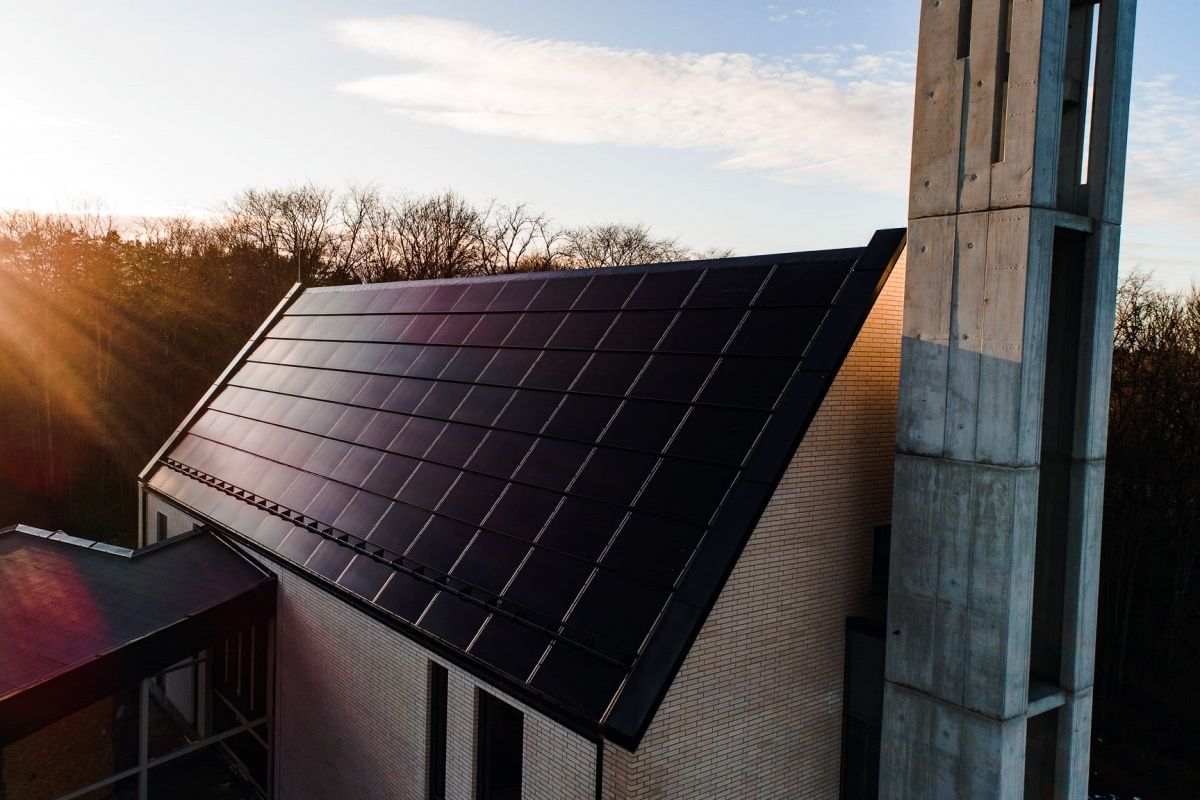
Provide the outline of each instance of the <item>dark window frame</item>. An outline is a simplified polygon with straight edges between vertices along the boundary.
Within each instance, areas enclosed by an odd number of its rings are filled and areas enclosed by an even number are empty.
[[[444,800],[446,783],[447,732],[448,712],[448,672],[445,666],[431,661],[429,665],[428,697],[428,786],[427,797],[431,800]]]
[[[523,753],[524,713],[482,689],[476,691],[476,705],[475,800],[519,800],[523,781]],[[511,758],[515,752],[516,763],[503,763],[500,759]],[[515,773],[515,787],[511,785]]]

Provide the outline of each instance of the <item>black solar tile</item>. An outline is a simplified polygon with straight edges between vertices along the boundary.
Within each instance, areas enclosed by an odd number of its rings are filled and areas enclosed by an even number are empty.
[[[494,595],[499,595],[511,578],[529,550],[528,544],[484,531],[478,535],[451,572],[451,576]]]
[[[530,433],[539,433],[561,401],[563,396],[556,393],[521,389],[517,391],[505,410],[500,414],[495,423],[497,427]]]
[[[601,568],[584,590],[566,622],[593,637],[587,644],[613,658],[624,661],[637,653],[643,640],[660,613],[669,593],[667,589]]]
[[[339,516],[346,508],[355,494],[354,488],[332,481],[326,481],[322,488],[306,506],[299,508],[305,516],[318,520],[326,525],[332,525]]]
[[[522,314],[502,344],[506,347],[516,347],[543,348],[561,323],[566,315],[560,312],[529,312]]]
[[[691,402],[708,377],[717,361],[715,357],[695,355],[677,355],[659,354],[650,359],[644,372],[630,392],[633,396],[648,398],[684,401]]]
[[[380,450],[386,449],[395,438],[403,427],[406,421],[405,416],[385,411],[380,411],[365,425],[362,431],[355,439],[356,443]]]
[[[388,449],[393,452],[416,458],[423,457],[433,443],[438,437],[446,426],[446,423],[436,420],[419,417],[410,417],[404,427],[390,445]]]
[[[444,429],[442,433],[426,453],[426,458],[432,461],[458,467],[465,466],[468,461],[487,434],[487,429],[469,425],[450,423]]]
[[[382,455],[381,459],[363,483],[363,487],[370,491],[385,497],[395,497],[420,462],[413,458],[387,453]]]
[[[768,266],[746,266],[744,267],[720,267],[707,270],[685,304],[688,308],[711,307],[745,307],[750,303],[770,271]]]
[[[563,401],[546,427],[544,433],[549,436],[571,439],[582,442],[596,441],[607,424],[620,405],[620,401],[613,398],[585,395],[569,395]]]
[[[324,539],[319,535],[298,527],[293,527],[291,531],[287,534],[275,551],[296,563],[303,564]]]
[[[669,270],[649,271],[634,291],[625,305],[626,309],[676,309],[680,307],[697,281],[697,270]]]
[[[464,471],[442,501],[438,509],[442,513],[473,524],[481,523],[507,485],[503,480]]]
[[[736,473],[733,469],[718,466],[666,458],[659,467],[635,505],[638,509],[698,524],[707,524],[729,488]]]
[[[599,344],[600,349],[614,350],[651,351],[676,316],[675,311],[625,311],[620,314]]]
[[[450,362],[458,348],[444,345],[429,345],[424,348],[419,356],[414,360],[405,373],[407,377],[431,379],[437,378]]]
[[[536,438],[523,434],[497,430],[491,430],[467,465],[470,469],[503,478],[510,477],[533,446]]]
[[[449,419],[465,397],[471,387],[465,384],[438,382],[429,391],[414,411],[418,415],[434,417],[440,419]]]
[[[580,497],[568,496],[563,501],[538,540],[539,544],[581,558],[594,561],[606,546],[626,514],[625,510],[614,506]]]
[[[331,541],[326,540],[321,542],[305,563],[305,567],[327,578],[332,581],[336,581],[349,564],[354,555],[354,550]]]
[[[404,620],[415,623],[427,607],[437,592],[436,588],[431,584],[401,572],[395,572],[374,600],[378,605]]]
[[[475,533],[476,527],[435,515],[424,528],[417,539],[410,547],[407,554],[409,558],[424,566],[443,574],[447,573],[462,554]]]
[[[498,615],[493,615],[476,639],[470,651],[473,655],[497,667],[507,674],[523,681],[527,679],[550,643],[550,638],[544,634],[531,628]]]
[[[737,354],[786,356],[798,359],[803,353],[828,310],[821,308],[771,309],[765,308],[752,310],[730,345],[728,352]]]
[[[456,469],[423,461],[416,469],[399,493],[398,498],[403,501],[430,510],[434,510],[459,473]]]
[[[443,312],[450,311],[460,300],[467,290],[467,285],[457,284],[436,286],[427,299],[420,307],[420,311],[424,313],[433,312]]]
[[[538,352],[531,350],[521,350],[503,349],[498,351],[487,366],[481,373],[479,378],[480,382],[505,386],[518,386],[523,378],[538,358]]]
[[[847,277],[849,263],[842,260],[822,263],[808,263],[801,265],[779,267],[767,282],[755,304],[759,306],[783,306],[830,305]]]
[[[620,505],[627,505],[631,503],[656,463],[656,457],[647,454],[604,448],[597,448],[570,488],[571,493]]]
[[[531,540],[539,533],[563,496],[556,493],[520,484],[510,484],[484,522],[487,528],[509,534],[522,539]]]
[[[306,473],[297,473],[294,479],[279,497],[279,503],[287,508],[300,511],[306,508],[327,482],[325,479]]]
[[[398,379],[384,375],[373,375],[368,377],[359,391],[348,401],[356,405],[372,409],[379,409],[383,403],[395,388]]]
[[[339,419],[330,429],[327,435],[332,438],[348,441],[355,441],[375,415],[373,410],[351,406],[346,408]]]
[[[406,373],[423,350],[419,345],[395,344],[388,347],[386,354],[379,368],[380,373],[392,376],[400,376]]]
[[[355,493],[340,515],[333,522],[333,526],[340,531],[351,534],[360,538],[365,538],[372,530],[392,504],[391,500],[365,491],[360,491]]]
[[[570,277],[557,277],[553,280],[545,281],[541,290],[529,305],[528,309],[534,311],[543,310],[567,310],[571,308],[580,293],[590,280],[590,276]]]
[[[457,312],[483,312],[500,291],[502,284],[497,282],[486,282],[468,285],[462,296],[456,302],[451,310]]]
[[[412,413],[424,398],[435,383],[431,381],[411,378],[400,379],[395,389],[383,405],[383,409],[393,412],[407,414]],[[308,424],[305,429],[309,429]]]
[[[661,451],[673,434],[687,410],[686,406],[676,403],[632,399],[624,402],[601,439],[604,444],[656,453]]]
[[[405,286],[396,296],[389,310],[393,312],[418,312],[431,297],[436,287],[431,285],[422,286]]]
[[[347,455],[331,473],[331,477],[341,482],[354,486],[361,486],[385,454],[367,447],[352,447]]]
[[[635,512],[629,516],[601,561],[605,567],[667,587],[673,585],[704,534],[705,527],[687,524]]]
[[[621,309],[626,300],[642,278],[640,273],[611,274],[597,273],[582,293],[575,306],[576,309]]]
[[[572,387],[573,391],[621,396],[625,394],[648,360],[645,355],[628,353],[597,352],[592,357]]]
[[[489,348],[465,347],[458,350],[451,361],[445,368],[439,376],[439,380],[448,381],[475,382],[497,352]]]
[[[521,385],[526,388],[557,390],[561,391],[569,388],[589,358],[589,353],[574,351],[544,351],[522,380]]]
[[[370,600],[374,598],[387,580],[396,571],[388,565],[376,560],[360,554],[355,556],[338,579],[339,585],[360,596]]]
[[[664,352],[701,353],[721,353],[745,313],[742,309],[700,309],[681,311],[659,347]]]
[[[386,551],[393,558],[405,552],[432,517],[432,514],[414,506],[401,503],[393,503],[367,537],[367,543]]]
[[[591,448],[586,445],[573,442],[543,438],[538,440],[521,466],[516,472],[514,477],[519,481],[558,491],[565,490],[587,457]]]
[[[503,287],[489,305],[488,312],[520,311],[525,309],[540,289],[544,280],[511,280],[503,283]]]
[[[579,349],[586,350],[593,349],[606,333],[617,317],[616,313],[605,311],[576,311],[568,314],[549,341],[549,346],[553,348]]]
[[[511,313],[509,314],[490,314],[482,315],[470,334],[460,341],[464,344],[471,346],[498,347],[507,337],[521,317],[521,314]]]
[[[600,719],[612,700],[624,677],[624,671],[608,663],[566,644],[556,644],[549,651],[530,682],[534,687],[559,699],[565,704],[592,719]]]
[[[442,324],[429,336],[429,343],[456,345],[464,342],[482,318],[480,314],[451,314],[442,318]]]
[[[518,607],[530,609],[548,620],[562,620],[575,600],[592,571],[592,567],[579,559],[542,549],[534,549],[522,566],[503,595]]]
[[[429,343],[434,334],[441,326],[446,319],[441,315],[417,315],[401,334],[402,340],[406,342],[423,344]]]
[[[693,409],[668,449],[671,455],[719,462],[736,466],[742,464],[768,417],[765,413],[746,410],[700,406]]]
[[[727,357],[722,359],[697,399],[701,402],[707,403],[772,410],[795,368],[795,362],[774,359],[756,358],[733,358]]]
[[[499,414],[512,397],[515,391],[506,388],[476,385],[472,387],[470,391],[463,401],[451,416],[452,420],[483,426],[491,426]]]
[[[488,611],[482,606],[443,592],[434,599],[419,622],[420,627],[461,649],[467,648],[488,616]]]

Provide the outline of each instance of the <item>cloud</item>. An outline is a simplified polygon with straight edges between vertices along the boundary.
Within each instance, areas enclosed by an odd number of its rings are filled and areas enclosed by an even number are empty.
[[[1171,273],[1164,276],[1170,286],[1197,281],[1198,253],[1200,249],[1200,98],[1182,93],[1177,87],[1175,75],[1160,75],[1147,80],[1135,81],[1132,94],[1125,202],[1125,220],[1122,251],[1122,265],[1160,267]]]
[[[844,51],[801,54],[785,59],[767,59],[740,53],[660,53],[607,47],[589,43],[521,37],[447,19],[410,16],[340,21],[331,27],[336,38],[347,46],[400,63],[397,70],[341,84],[341,91],[377,102],[406,117],[484,135],[515,137],[570,144],[602,144],[712,152],[722,168],[762,171],[777,180],[808,184],[839,183],[902,196],[906,189],[911,121],[913,55],[908,53],[866,54]]]

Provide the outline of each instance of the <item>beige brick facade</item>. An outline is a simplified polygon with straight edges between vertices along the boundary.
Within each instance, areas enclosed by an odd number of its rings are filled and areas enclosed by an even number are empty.
[[[605,744],[602,795],[607,800],[727,798],[831,798],[838,792],[845,616],[863,612],[869,587],[873,527],[889,522],[903,283],[903,258],[889,281],[636,754]],[[399,633],[324,590],[264,559],[279,576],[275,742],[277,798],[425,798],[428,662],[446,663]],[[447,798],[472,800],[476,691],[483,688],[525,712],[523,797],[533,800],[583,800],[596,797],[597,745],[448,663]],[[169,508],[169,525],[190,528],[190,520],[148,491],[145,525],[152,537],[155,512]]]
[[[903,257],[882,293],[636,753],[605,744],[603,797],[607,800],[664,800],[706,798],[835,798],[839,789],[845,617],[864,612],[869,592],[873,529],[889,522],[904,278]]]

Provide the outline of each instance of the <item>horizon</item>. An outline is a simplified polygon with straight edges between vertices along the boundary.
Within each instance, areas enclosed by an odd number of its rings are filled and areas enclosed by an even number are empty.
[[[906,5],[665,3],[647,9],[627,1],[596,8],[574,8],[530,0],[456,3],[451,12],[430,0],[389,3],[358,0],[330,12],[314,3],[191,7],[131,0],[110,9],[66,0],[10,11],[0,58],[0,99],[9,122],[0,129],[0,208],[69,213],[86,203],[119,219],[209,216],[242,189],[312,183],[340,190],[350,183],[373,184],[392,194],[425,195],[450,188],[472,202],[527,203],[567,227],[606,222],[640,223],[694,248],[730,248],[739,255],[842,246],[905,220],[917,12]],[[1193,157],[1200,145],[1200,87],[1179,21],[1195,9],[1173,0],[1139,14],[1121,270],[1148,269],[1169,289],[1200,283],[1200,170]]]

